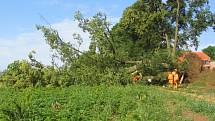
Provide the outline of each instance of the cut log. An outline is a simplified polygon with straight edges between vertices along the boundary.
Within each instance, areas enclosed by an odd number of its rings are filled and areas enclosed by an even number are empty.
[[[128,68],[128,72],[131,73],[137,70],[137,65],[135,65],[133,66]]]
[[[140,61],[127,61],[124,63],[129,64],[140,64],[144,62]]]

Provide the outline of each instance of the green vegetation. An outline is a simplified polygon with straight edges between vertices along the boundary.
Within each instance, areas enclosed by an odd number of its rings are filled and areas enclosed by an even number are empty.
[[[200,113],[211,120],[215,120],[214,109],[215,111],[215,105],[204,101],[195,100],[178,92],[170,92],[167,90],[160,89],[156,87],[150,87],[135,85],[130,85],[126,86],[96,86],[92,87],[86,86],[74,86],[67,88],[30,88],[21,90],[11,89],[1,89],[0,93],[1,97],[0,99],[1,103],[0,106],[1,112],[0,114],[1,120],[46,120],[88,120],[137,120],[156,121],[174,121],[185,120],[186,118],[183,113],[184,111],[189,110],[198,113]]]
[[[211,95],[212,99],[215,95],[215,87],[214,89],[215,85],[215,71],[210,71],[212,72],[204,72],[197,77],[199,78],[194,78],[192,84],[187,85],[185,89],[184,87],[181,91],[189,92],[201,95],[204,95],[210,97]]]
[[[197,38],[201,35],[202,32],[206,30],[209,26],[214,26],[214,15],[209,9],[208,0],[191,1],[189,0],[169,0],[165,3],[162,2],[162,0],[152,1],[139,0],[131,6],[126,9],[120,21],[113,29],[117,36],[118,41],[121,41],[121,43],[128,44],[132,49],[130,50],[131,54],[140,57],[144,51],[151,51],[157,48],[164,48],[168,50],[170,55],[175,56],[177,51],[181,49],[187,49],[182,46],[193,46],[198,48],[199,42]]]
[[[36,52],[31,52],[29,55],[29,60],[23,60],[15,61],[9,65],[0,77],[0,81],[3,85],[21,88],[32,87],[63,87],[80,84],[85,85],[98,85],[102,84],[113,85],[117,84],[124,85],[130,84],[131,82],[129,67],[136,66],[136,70],[142,73],[143,77],[152,76],[158,76],[175,68],[177,68],[185,74],[188,68],[182,66],[187,64],[178,64],[176,60],[177,54],[186,49],[185,47],[191,46],[198,47],[198,36],[209,27],[214,27],[215,14],[209,11],[208,0],[200,0],[196,1],[184,0],[183,1],[179,0],[175,1],[169,0],[165,3],[161,0],[155,1],[157,2],[151,1],[139,0],[125,10],[121,19],[116,25],[112,26],[108,20],[106,15],[100,12],[89,18],[84,17],[79,11],[75,13],[74,19],[79,23],[79,27],[85,32],[89,33],[90,37],[90,43],[89,50],[83,52],[79,50],[80,45],[84,42],[83,38],[77,33],[73,34],[74,39],[77,40],[77,46],[75,46],[69,42],[65,42],[60,36],[57,30],[56,30],[50,26],[43,26],[37,25],[36,28],[43,33],[46,41],[54,53],[52,56],[52,65],[48,66],[44,65],[36,60],[33,55]],[[55,63],[59,61],[63,62],[61,66]]]
[[[78,33],[73,34],[74,39],[77,40],[77,46],[63,40],[55,29],[50,26],[46,26],[36,25],[37,29],[42,32],[45,38],[46,42],[50,47],[53,53],[51,62],[52,64],[48,66],[41,63],[34,57],[35,51],[29,52],[29,60],[18,60],[8,65],[7,69],[0,73],[0,120],[12,121],[33,120],[57,121],[78,120],[110,120],[108,121],[123,120],[170,121],[193,120],[196,116],[204,119],[215,120],[215,116],[214,112],[215,108],[213,101],[207,99],[203,93],[197,91],[208,84],[200,82],[174,92],[172,89],[152,86],[146,86],[146,80],[152,77],[156,82],[155,84],[163,84],[166,80],[166,72],[177,68],[181,73],[189,76],[189,67],[199,71],[198,69],[186,61],[183,63],[179,63],[175,60],[181,52],[186,51],[188,46],[198,47],[199,43],[197,39],[203,31],[207,30],[208,27],[215,27],[215,14],[208,9],[208,0],[200,0],[196,1],[184,0],[169,0],[165,3],[160,0],[155,1],[147,0],[139,0],[125,10],[121,19],[116,25],[112,26],[108,20],[106,15],[102,13],[98,13],[92,17],[88,18],[84,17],[78,10],[75,15],[75,20],[79,22],[79,27],[85,32],[90,33],[90,43],[89,50],[85,51],[80,51],[80,46],[84,41]],[[139,84],[132,82],[131,73],[135,71],[140,72],[143,77]],[[210,87],[206,92],[213,94],[214,89]],[[59,60],[62,65],[57,65]],[[203,99],[198,97],[203,95]],[[194,92],[199,94],[190,94]],[[199,63],[195,65],[201,66]],[[207,80],[208,78],[201,78]]]
[[[208,46],[208,47],[203,49],[204,54],[205,53],[210,57],[211,57],[212,60],[215,60],[215,46]]]

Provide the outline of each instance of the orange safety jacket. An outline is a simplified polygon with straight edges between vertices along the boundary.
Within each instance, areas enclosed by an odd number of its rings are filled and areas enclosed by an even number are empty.
[[[174,76],[174,83],[177,83],[178,79],[179,81],[179,76],[180,75],[176,74]]]
[[[170,84],[173,84],[174,77],[172,73],[171,73],[169,74],[168,75],[168,79]]]

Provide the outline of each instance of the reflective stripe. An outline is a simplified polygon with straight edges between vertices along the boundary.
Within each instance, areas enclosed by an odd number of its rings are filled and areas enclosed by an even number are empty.
[[[169,83],[172,84],[173,84],[173,80],[169,80]]]

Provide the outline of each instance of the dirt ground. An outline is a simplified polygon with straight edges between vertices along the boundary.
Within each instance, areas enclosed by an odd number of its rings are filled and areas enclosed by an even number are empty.
[[[190,110],[186,110],[182,112],[183,117],[185,117],[187,119],[195,121],[208,121],[208,117],[204,116],[203,114],[194,112]]]

